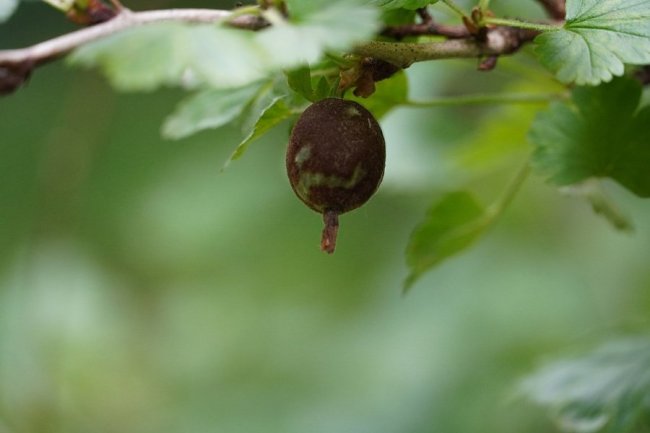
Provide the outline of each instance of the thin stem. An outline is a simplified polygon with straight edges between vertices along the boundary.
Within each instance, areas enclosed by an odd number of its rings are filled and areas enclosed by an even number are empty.
[[[414,107],[428,107],[451,106],[474,105],[507,104],[544,104],[550,101],[563,98],[565,96],[560,93],[542,93],[534,94],[518,93],[516,94],[485,94],[467,95],[444,97],[423,101],[408,100],[402,105]]]
[[[487,208],[486,212],[488,215],[490,220],[493,220],[497,218],[505,211],[516,195],[527,178],[530,172],[530,164],[528,159],[523,166],[519,170],[498,199]]]
[[[354,49],[354,53],[366,57],[371,57],[386,61],[393,64],[398,67],[405,68],[416,62],[431,60],[455,58],[470,58],[480,56],[488,48],[480,46],[476,41],[469,39],[455,39],[440,42],[420,43],[396,43],[377,41],[371,41],[358,46]]]
[[[489,24],[505,26],[524,29],[534,30],[542,32],[547,31],[553,31],[561,29],[561,26],[558,26],[546,24],[534,23],[510,19],[491,17],[487,16],[483,18],[484,23]]]
[[[468,14],[467,14],[457,5],[451,0],[443,0],[444,3],[457,14],[461,17],[463,18],[468,17]]]
[[[489,6],[490,0],[480,0],[478,6],[481,10],[485,11],[489,9]]]
[[[334,211],[327,211],[323,214],[324,228],[322,233],[321,246],[321,250],[330,254],[334,253],[336,245],[336,241],[338,232],[339,224],[338,217],[338,213]]]
[[[377,41],[371,41],[357,46],[353,50],[355,54],[365,57],[370,57],[385,61],[401,68],[406,68],[416,62],[441,59],[460,58],[475,58],[483,56],[513,54],[525,43],[533,39],[537,32],[526,32],[510,27],[497,27],[489,30],[485,42],[480,42],[473,38],[453,39],[438,42],[416,43],[400,43]]]

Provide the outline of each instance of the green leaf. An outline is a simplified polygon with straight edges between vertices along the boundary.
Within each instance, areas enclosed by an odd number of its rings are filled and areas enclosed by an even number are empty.
[[[176,109],[166,120],[162,128],[162,136],[169,139],[178,139],[186,137],[202,130],[216,128],[225,125],[241,115],[245,108],[260,89],[263,83],[255,83],[247,86],[230,89],[208,89],[200,91],[181,102]]]
[[[430,4],[436,3],[438,0],[369,0],[369,3],[380,7],[384,9],[394,9],[403,8],[412,10],[420,8],[425,7]]]
[[[289,87],[310,101],[315,101],[314,89],[312,87],[312,82],[311,73],[309,65],[305,65],[288,72],[287,77]]]
[[[529,138],[535,147],[532,162],[533,166],[558,185],[570,185],[592,177],[602,178],[607,177],[612,178],[640,197],[650,197],[650,106],[637,111],[641,93],[641,85],[634,80],[621,78],[600,86],[576,88],[572,97],[574,105],[566,103],[554,103],[549,110],[538,115],[531,128]]]
[[[601,82],[611,80],[613,76],[621,76],[624,71],[624,64],[650,64],[650,0],[567,0],[566,24],[559,30],[546,32],[536,38],[537,51],[543,64],[556,73],[559,80],[566,83],[572,82],[595,85]]]
[[[225,164],[224,169],[232,161],[241,157],[248,148],[251,143],[259,138],[275,126],[289,118],[295,113],[288,104],[285,97],[275,97],[272,101],[263,111],[251,131],[237,147]]]
[[[356,1],[331,1],[299,2],[302,6],[300,14],[296,17],[294,22],[276,23],[270,28],[257,33],[257,41],[277,67],[288,69],[306,63],[313,63],[320,59],[326,50],[347,50],[354,43],[370,37],[379,29],[379,13],[377,9],[360,3]]]
[[[461,191],[449,193],[444,196],[431,207],[424,220],[412,233],[406,252],[407,262],[410,272],[404,283],[404,291],[408,290],[422,274],[438,265],[442,261],[472,245],[486,230],[490,222],[490,217],[482,205],[468,192]]]
[[[621,433],[637,431],[642,427],[650,425],[650,337],[632,337],[612,341],[581,357],[557,361],[544,367],[524,380],[521,386],[522,393],[534,402],[549,409],[561,428],[568,432],[581,432],[588,433],[605,430],[611,433]]]
[[[216,87],[236,87],[248,84],[264,77],[264,54],[256,44],[252,34],[222,27],[205,25],[189,26],[173,23],[158,23],[130,29],[107,38],[82,47],[72,54],[70,61],[75,64],[100,67],[116,88],[123,90],[152,90],[164,85],[198,84],[203,83]]]
[[[314,101],[316,101],[330,97],[334,96],[335,92],[338,87],[338,80],[333,84],[330,83],[326,77],[322,76],[318,81],[316,87],[314,91]]]
[[[160,23],[144,25],[124,31],[76,50],[69,59],[72,63],[85,66],[97,66],[106,74],[113,85],[122,90],[152,90],[162,86],[195,86],[205,85],[216,88],[240,87],[273,75],[278,72],[318,60],[326,50],[346,50],[359,41],[372,36],[378,27],[378,10],[355,1],[329,1],[316,11],[309,8],[294,22],[285,22],[280,19],[270,28],[255,32],[214,25],[187,25],[175,23]]]
[[[0,23],[6,21],[13,14],[16,9],[18,5],[18,0],[0,0]]]
[[[388,79],[377,82],[375,92],[368,98],[363,98],[352,96],[351,99],[359,103],[369,110],[378,119],[384,116],[392,109],[406,102],[408,98],[408,80],[404,71],[400,71]]]

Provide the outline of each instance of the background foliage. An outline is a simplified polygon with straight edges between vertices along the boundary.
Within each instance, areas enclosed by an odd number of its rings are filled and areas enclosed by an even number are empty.
[[[160,139],[160,123],[192,115],[179,106],[176,117],[167,118],[171,108],[187,95],[174,88],[147,94],[118,94],[97,74],[54,63],[40,70],[26,87],[0,104],[0,432],[333,432],[548,432],[563,428],[588,430],[609,427],[621,408],[644,409],[648,394],[602,393],[602,382],[592,380],[588,366],[616,375],[621,362],[647,360],[647,339],[633,339],[590,355],[588,350],[610,336],[645,331],[650,303],[650,206],[613,182],[605,181],[605,190],[635,222],[634,235],[612,231],[604,220],[594,217],[588,202],[560,194],[541,176],[531,176],[506,213],[475,247],[422,277],[405,298],[398,295],[407,270],[403,255],[412,229],[447,200],[464,202],[470,218],[482,215],[483,203],[493,203],[532,150],[525,135],[539,106],[400,108],[386,113],[382,121],[388,148],[386,177],[377,196],[363,208],[343,217],[338,252],[330,257],[317,250],[321,219],[294,198],[284,173],[284,151],[290,123],[280,116],[277,128],[257,142],[235,166],[219,171],[246,134],[230,120],[243,113],[224,110],[209,126],[223,126],[179,141]],[[485,91],[557,91],[558,85],[527,50],[512,58],[502,58],[495,72],[478,74],[472,59],[416,64],[403,75],[381,84],[370,103],[407,92],[412,99]],[[22,3],[14,17],[0,28],[0,49],[26,45],[72,29],[57,13],[38,3]],[[535,2],[493,1],[495,10],[505,15],[543,17]],[[545,140],[565,102],[559,102],[535,122],[537,135]],[[571,350],[579,361],[547,367],[527,381],[521,381],[545,359]],[[280,83],[269,82],[255,112],[277,106]],[[614,114],[638,123],[634,95]],[[557,384],[558,373],[585,385],[573,395]],[[521,397],[522,393],[551,408],[551,418]],[[194,132],[168,126],[162,130],[178,138]],[[182,6],[171,2],[146,3],[132,8]],[[475,198],[452,192],[461,188],[474,191]],[[209,3],[208,7],[231,7],[233,2]],[[642,415],[620,429],[645,422]],[[631,384],[648,385],[634,374]],[[614,406],[609,418],[597,417]],[[547,141],[533,139],[543,149]],[[647,102],[647,90],[638,97]]]

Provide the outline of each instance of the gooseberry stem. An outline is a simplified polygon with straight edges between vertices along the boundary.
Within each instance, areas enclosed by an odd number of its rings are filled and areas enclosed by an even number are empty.
[[[336,241],[338,230],[339,224],[338,217],[338,213],[334,211],[328,210],[323,213],[324,228],[322,234],[321,246],[321,250],[326,252],[330,254],[334,253],[336,245]]]

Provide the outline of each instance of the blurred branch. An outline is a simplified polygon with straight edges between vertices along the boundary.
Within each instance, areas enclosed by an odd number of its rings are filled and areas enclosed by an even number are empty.
[[[61,57],[81,46],[127,29],[147,24],[161,22],[204,23],[226,22],[233,27],[256,30],[269,25],[264,19],[254,15],[238,15],[234,12],[223,10],[199,9],[175,9],[135,12],[122,8],[114,19],[86,28],[21,49],[0,50],[0,94],[11,92],[28,78],[33,68]]]
[[[431,35],[435,35],[444,36],[451,39],[464,38],[472,36],[466,26],[462,25],[449,25],[436,23],[433,18],[428,12],[426,8],[422,8],[417,11],[421,21],[417,23],[386,27],[381,34],[385,36],[401,39],[408,36]]]

